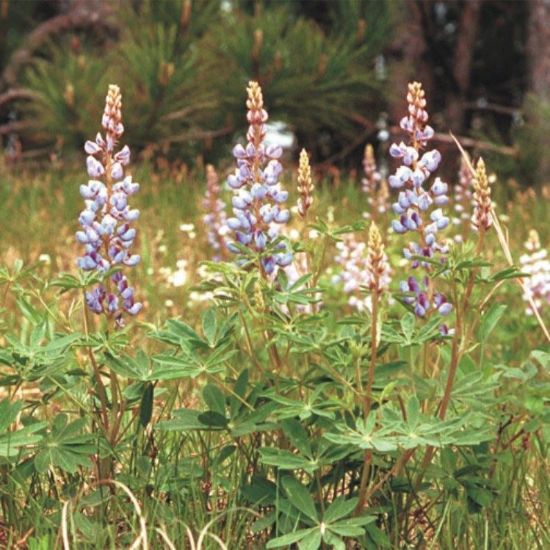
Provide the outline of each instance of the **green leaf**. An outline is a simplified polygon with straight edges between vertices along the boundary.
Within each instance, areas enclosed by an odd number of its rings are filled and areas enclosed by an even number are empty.
[[[285,434],[293,445],[303,454],[310,457],[312,452],[309,440],[311,438],[300,422],[294,419],[281,421],[281,426]]]
[[[203,390],[203,397],[206,404],[210,410],[219,414],[225,416],[225,397],[223,393],[219,387],[213,384],[207,384]]]
[[[143,427],[146,427],[149,423],[152,417],[153,406],[154,392],[154,387],[152,383],[148,383],[145,387],[140,406],[140,422]]]
[[[214,411],[207,411],[200,414],[198,418],[203,424],[211,428],[216,428],[221,429],[227,427],[228,422],[229,422],[225,415]]]
[[[15,431],[8,431],[10,426],[16,419],[23,405],[19,400],[11,404],[8,399],[0,400],[0,457],[9,458],[15,456],[24,448],[33,446],[43,440],[43,435],[35,434],[40,431],[48,424],[45,422],[38,422],[23,427]]]
[[[314,502],[307,488],[295,479],[296,478],[288,477],[283,479],[282,483],[284,488],[291,503],[302,513],[313,521],[318,522],[318,517]]]
[[[403,315],[400,322],[402,332],[405,337],[407,341],[411,341],[415,326],[416,322],[415,316],[412,313],[408,312]]]
[[[340,496],[332,502],[326,511],[323,517],[323,521],[326,523],[331,523],[336,521],[352,513],[357,506],[358,498],[354,498],[346,500],[344,496]]]
[[[321,533],[319,528],[317,528],[298,541],[299,550],[317,550],[321,545]]]
[[[488,339],[491,333],[494,329],[506,310],[508,306],[500,304],[493,304],[485,314],[481,317],[479,331],[479,335],[480,339],[484,344]]]
[[[297,542],[301,540],[308,535],[315,531],[319,531],[317,527],[313,527],[315,528],[304,529],[293,532],[273,539],[269,541],[266,546],[266,549],[279,548],[283,546],[287,546]]]
[[[391,544],[389,539],[387,535],[375,525],[368,525],[366,529],[368,534],[371,539],[375,544],[377,549],[382,548],[390,548]]]
[[[412,395],[409,399],[407,403],[407,423],[411,428],[415,428],[418,424],[420,419],[420,404],[418,399],[416,395]]]
[[[203,313],[202,320],[202,324],[203,332],[210,345],[210,347],[214,347],[216,342],[217,326],[217,320],[215,310],[214,308],[210,308]]]
[[[90,456],[98,451],[98,438],[97,434],[86,432],[87,420],[83,417],[69,423],[67,415],[61,414],[56,417],[46,438],[40,444],[39,451],[34,460],[35,466],[38,472],[44,472],[52,466],[73,474],[82,466],[91,468]]]
[[[312,463],[310,460],[299,455],[292,454],[290,451],[268,447],[260,449],[261,460],[263,464],[277,467],[283,470],[297,470],[302,469],[310,473],[311,473],[318,469],[320,465],[316,463]]]
[[[164,431],[182,431],[182,432],[194,430],[208,430],[213,429],[212,425],[204,422],[204,412],[190,409],[178,409],[173,412],[173,419],[162,421],[156,424],[157,428]]]

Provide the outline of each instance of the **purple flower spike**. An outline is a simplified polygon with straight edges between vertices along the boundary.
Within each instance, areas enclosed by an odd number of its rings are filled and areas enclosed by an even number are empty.
[[[227,220],[227,226],[235,232],[235,238],[237,242],[259,253],[264,253],[279,235],[279,225],[287,223],[290,217],[290,211],[283,206],[288,198],[288,193],[282,189],[279,180],[282,170],[282,166],[278,159],[282,156],[282,148],[264,145],[265,126],[268,116],[264,108],[261,87],[255,82],[250,82],[247,90],[248,94],[247,105],[248,110],[247,119],[250,125],[247,134],[247,146],[237,145],[232,149],[237,165],[235,173],[227,178],[228,186],[235,192],[232,200],[233,216]],[[262,257],[261,266],[264,273],[269,276],[275,273],[278,266],[285,266],[291,263],[292,255],[283,243],[282,253]],[[226,247],[233,253],[240,253],[239,249],[230,242]]]
[[[422,266],[428,274],[434,266],[421,258],[432,259],[438,255],[441,262],[445,261],[444,256],[447,252],[447,246],[438,240],[437,234],[448,226],[450,221],[441,208],[448,203],[448,186],[438,176],[427,191],[423,186],[425,182],[438,167],[441,160],[441,153],[436,149],[424,151],[428,143],[434,137],[434,130],[426,124],[428,119],[425,95],[420,83],[409,83],[407,99],[409,115],[401,120],[400,125],[409,135],[408,143],[402,142],[390,146],[390,155],[403,162],[389,179],[390,186],[399,190],[398,200],[392,207],[398,218],[392,221],[393,232],[400,234],[410,232],[418,235],[418,242],[411,242],[403,251],[404,257],[411,262],[412,270]],[[403,300],[412,306],[417,316],[424,317],[435,311],[442,315],[451,313],[452,307],[441,293],[434,291],[432,282],[426,277],[419,283],[414,277],[410,277],[400,284],[400,288],[406,295]]]
[[[140,262],[139,255],[131,254],[130,250],[136,237],[136,229],[131,227],[129,223],[139,218],[139,211],[128,207],[128,198],[139,190],[139,184],[132,181],[131,176],[124,177],[124,166],[128,165],[130,158],[130,150],[127,145],[115,154],[114,150],[124,130],[121,119],[121,95],[118,86],[110,85],[102,121],[105,132],[105,140],[99,132],[94,141],[87,141],[84,147],[87,156],[87,170],[91,179],[88,184],[80,186],[80,194],[85,200],[85,209],[79,214],[79,220],[82,230],[77,231],[76,237],[79,242],[85,245],[85,254],[76,261],[81,270],[104,272],[113,267],[134,266]],[[106,315],[114,320],[117,326],[124,326],[123,313],[136,314],[141,310],[142,304],[134,301],[134,289],[129,287],[125,276],[119,271],[110,277],[115,287],[108,292],[104,286],[100,285],[86,294],[86,304],[93,313]]]
[[[207,228],[207,239],[210,246],[214,253],[213,259],[217,261],[225,258],[227,246],[226,235],[229,229],[229,226],[225,210],[226,206],[220,196],[221,189],[215,168],[210,164],[206,166],[206,190],[203,203],[206,213],[203,217],[203,221]],[[240,195],[234,197],[233,202],[234,206],[238,208],[245,208],[246,204],[252,200],[241,192]],[[240,228],[240,223],[238,219],[233,218],[237,223],[236,229]]]

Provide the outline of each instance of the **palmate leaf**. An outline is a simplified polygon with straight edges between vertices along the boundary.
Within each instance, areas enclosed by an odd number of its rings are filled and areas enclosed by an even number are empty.
[[[375,415],[371,414],[365,423],[361,418],[357,422],[357,429],[353,430],[342,426],[338,433],[326,433],[323,437],[330,441],[339,445],[343,445],[347,444],[355,446],[361,449],[373,449],[380,452],[389,452],[397,450],[399,446],[399,441],[392,433],[392,428],[385,428],[375,429],[374,425],[375,419]]]
[[[37,454],[34,459],[35,468],[39,472],[43,472],[53,466],[70,473],[75,473],[80,466],[91,467],[90,455],[98,452],[98,435],[84,431],[88,421],[84,418],[69,422],[66,414],[61,414],[55,417],[51,430],[41,443]]]
[[[354,511],[356,507],[358,502],[358,498],[354,498],[346,500],[344,496],[340,496],[334,500],[324,513],[323,517],[323,521],[329,524],[349,515]]]
[[[330,418],[333,418],[334,414],[331,410],[339,410],[340,404],[337,400],[328,398],[323,392],[326,388],[327,384],[319,384],[314,390],[301,400],[296,400],[283,396],[277,394],[272,390],[265,392],[264,396],[280,405],[275,411],[275,417],[282,420],[285,419],[298,417],[304,421],[314,415]]]
[[[72,364],[72,357],[69,351],[72,345],[82,339],[83,335],[77,332],[72,334],[55,336],[47,343],[43,344],[46,333],[46,323],[39,323],[31,332],[28,343],[24,343],[8,335],[4,336],[9,344],[8,348],[3,352],[0,361],[12,367],[19,381],[36,381],[54,374]]]
[[[17,418],[23,407],[23,403],[19,400],[11,404],[8,399],[0,400],[0,457],[9,458],[17,455],[21,450],[38,444],[44,437],[37,432],[41,431],[47,424],[46,422],[37,422],[13,431],[9,431],[9,427]]]
[[[367,516],[351,517],[357,505],[358,498],[346,499],[342,496],[334,500],[323,515],[322,520],[319,520],[313,501],[306,489],[293,478],[285,478],[282,485],[287,489],[286,485],[293,485],[295,490],[288,493],[289,503],[300,510],[310,520],[315,521],[316,526],[308,529],[301,529],[273,539],[268,543],[267,548],[275,548],[296,543],[300,549],[316,549],[320,547],[322,540],[332,548],[345,549],[345,544],[341,537],[355,537],[362,536],[365,532],[365,527],[376,520],[376,516]]]
[[[309,473],[312,473],[319,469],[320,464],[315,461],[299,455],[294,454],[289,451],[267,447],[260,449],[261,460],[263,464],[277,467],[281,470],[288,470],[292,471],[301,469]]]
[[[229,350],[227,346],[224,348],[220,348],[203,358],[190,350],[182,350],[182,353],[178,356],[163,354],[153,356],[153,361],[158,364],[155,371],[155,377],[159,380],[165,380],[190,377],[194,378],[204,373],[213,374],[223,372],[225,363],[238,353],[238,350]]]
[[[408,312],[402,316],[400,324],[400,330],[396,330],[390,323],[385,323],[382,328],[381,333],[381,338],[382,342],[393,343],[403,346],[421,345],[433,339],[438,339],[441,337],[439,329],[442,323],[442,317],[438,315],[434,315],[430,320],[424,323],[419,323],[413,313]]]

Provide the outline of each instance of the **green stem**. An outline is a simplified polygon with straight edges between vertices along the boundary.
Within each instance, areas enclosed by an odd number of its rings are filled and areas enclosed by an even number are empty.
[[[377,338],[378,314],[378,304],[379,292],[375,290],[372,296],[371,344],[371,351],[366,392],[364,398],[364,417],[366,422],[371,410],[373,398],[372,396],[374,381],[378,345]],[[365,450],[364,459],[361,477],[358,502],[355,513],[359,513],[365,505],[368,482],[370,475],[370,468],[372,460],[372,452],[369,450]]]

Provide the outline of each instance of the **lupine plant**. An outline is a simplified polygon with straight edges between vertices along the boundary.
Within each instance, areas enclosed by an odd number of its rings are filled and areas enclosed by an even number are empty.
[[[202,206],[193,220],[179,218],[192,188],[163,181],[160,190],[139,187],[127,173],[129,148],[117,146],[123,132],[120,89],[110,86],[102,123],[104,133],[85,145],[90,181],[80,189],[85,202],[77,238],[84,251],[75,267],[76,246],[68,247],[62,238],[57,252],[33,265],[11,260],[9,249],[0,268],[0,476],[0,544],[12,548],[208,548],[397,548],[544,548],[547,542],[548,490],[548,370],[550,363],[543,253],[533,233],[519,271],[500,211],[504,208],[489,183],[484,160],[463,161],[471,176],[471,204],[465,204],[471,228],[461,244],[445,238],[449,186],[434,175],[442,161],[428,117],[426,97],[419,82],[408,85],[408,112],[399,125],[405,136],[389,149],[398,166],[388,180],[394,194],[393,213],[376,211],[355,181],[356,202],[314,180],[306,151],[302,151],[293,194],[281,186],[283,150],[265,144],[266,113],[259,84],[248,85],[246,143],[235,146],[236,171],[226,180],[232,195],[230,233],[221,234],[225,205],[213,167],[200,177]],[[166,268],[158,258],[177,259],[184,276],[166,286]],[[185,228],[192,244],[172,251],[162,236],[180,237]],[[535,316],[525,316],[518,281],[527,291]],[[140,223],[140,242],[135,241],[138,204],[148,223]],[[340,280],[353,287],[349,294],[332,279],[340,263]],[[130,271],[140,290],[140,302],[127,279]],[[74,202],[66,202],[72,220],[78,211]],[[42,194],[50,213],[57,206]],[[58,266],[72,266],[70,273],[57,273]],[[345,305],[351,293],[357,307]],[[205,260],[196,271],[194,257]],[[66,192],[77,196],[74,184]]]

